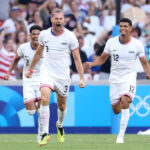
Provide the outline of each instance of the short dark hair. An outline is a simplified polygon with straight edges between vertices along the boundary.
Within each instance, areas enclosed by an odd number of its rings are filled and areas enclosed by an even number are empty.
[[[31,34],[33,30],[38,30],[42,31],[42,27],[38,25],[34,25],[30,28],[30,32]]]
[[[130,26],[132,26],[132,21],[128,18],[121,18],[119,21],[119,25],[121,22],[125,22],[129,23]]]

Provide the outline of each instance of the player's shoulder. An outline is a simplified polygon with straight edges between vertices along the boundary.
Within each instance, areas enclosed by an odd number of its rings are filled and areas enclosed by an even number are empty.
[[[43,30],[40,32],[40,35],[46,35],[50,32],[50,28]]]
[[[30,42],[28,42],[21,44],[19,47],[19,49],[23,49],[29,46],[30,46]]]
[[[110,43],[114,44],[114,42],[118,42],[119,38],[119,36],[114,36],[116,37],[113,37],[107,40],[107,43],[109,43],[112,44]]]
[[[143,45],[141,41],[133,37],[131,37],[131,40],[132,44],[139,45]]]
[[[74,33],[66,28],[64,28],[64,33],[68,35],[72,36],[76,35]]]

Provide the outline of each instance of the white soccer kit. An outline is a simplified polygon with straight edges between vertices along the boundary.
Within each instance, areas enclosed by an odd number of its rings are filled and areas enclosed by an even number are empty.
[[[136,74],[137,76],[136,68],[135,66],[137,57],[142,57],[145,55],[144,50],[144,48],[141,42],[136,39],[132,37],[131,36],[131,40],[126,44],[121,43],[119,36],[109,39],[106,44],[104,51],[105,52],[111,55],[111,72],[109,81],[111,85],[110,86],[110,96],[112,104],[115,103],[116,103],[117,99],[119,99],[121,95],[126,94],[124,95],[128,95],[132,98],[134,97],[136,90]]]
[[[63,96],[67,96],[69,87],[70,85],[70,67],[69,67],[71,62],[70,61],[70,55],[71,51],[76,49],[77,47],[78,49],[78,43],[77,39],[74,34],[74,33],[65,28],[64,27],[64,32],[60,35],[58,36],[54,35],[51,28],[49,28],[49,29],[41,31],[40,35],[39,36],[39,43],[45,47],[44,52],[44,58],[42,62],[41,69],[41,87],[43,86],[47,86],[51,88]],[[60,80],[63,80],[63,83],[62,81],[60,86],[59,82]],[[63,92],[62,89],[64,90]],[[66,90],[63,89],[68,89]]]
[[[32,42],[28,42],[24,44],[23,44],[18,48],[17,52],[19,56],[23,58],[24,62],[23,75],[23,91],[24,103],[27,103],[31,101],[37,100],[41,98],[40,89],[40,68],[42,60],[42,58],[38,63],[38,65],[37,63],[34,69],[34,73],[32,74],[32,78],[26,78],[25,74],[27,71],[32,61],[34,55],[36,51],[32,48],[31,43]]]

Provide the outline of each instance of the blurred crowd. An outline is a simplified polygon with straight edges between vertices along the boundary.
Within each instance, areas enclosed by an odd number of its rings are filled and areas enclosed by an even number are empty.
[[[112,35],[113,26],[116,25],[116,5],[115,0],[0,0],[0,80],[2,80],[7,71],[9,66],[13,59],[15,55],[17,48],[23,43],[30,41],[29,30],[31,26],[35,24],[40,25],[44,29],[51,27],[51,23],[50,19],[52,10],[57,7],[63,9],[65,16],[65,27],[70,30],[74,32],[79,42],[79,46],[81,58],[83,65],[87,61],[92,61],[96,59],[102,52],[104,48],[106,42]],[[147,59],[149,62],[150,46],[150,0],[121,0],[121,16],[128,17],[133,20],[133,27],[132,36],[138,39],[142,42],[144,46]],[[84,67],[84,71],[86,76],[85,80],[95,80],[108,79],[110,71],[111,62],[109,58],[104,65],[91,68],[92,69],[88,70]],[[23,61],[24,60],[20,60],[17,66],[13,72],[12,72],[10,80],[22,79]],[[70,66],[71,74],[72,79],[77,79],[77,71],[71,54],[71,62]],[[139,74],[138,78],[141,79],[143,78],[143,70],[140,64],[137,59],[137,71]]]

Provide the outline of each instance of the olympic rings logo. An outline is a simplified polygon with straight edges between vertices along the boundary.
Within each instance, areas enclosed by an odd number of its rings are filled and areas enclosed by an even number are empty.
[[[141,117],[145,117],[149,115],[150,113],[150,103],[147,102],[149,98],[150,101],[150,95],[148,95],[143,99],[139,96],[136,95],[135,98],[134,102],[136,99],[137,103],[135,104],[131,103],[130,107],[131,113],[130,111],[130,116],[134,115],[135,113],[139,116]]]

